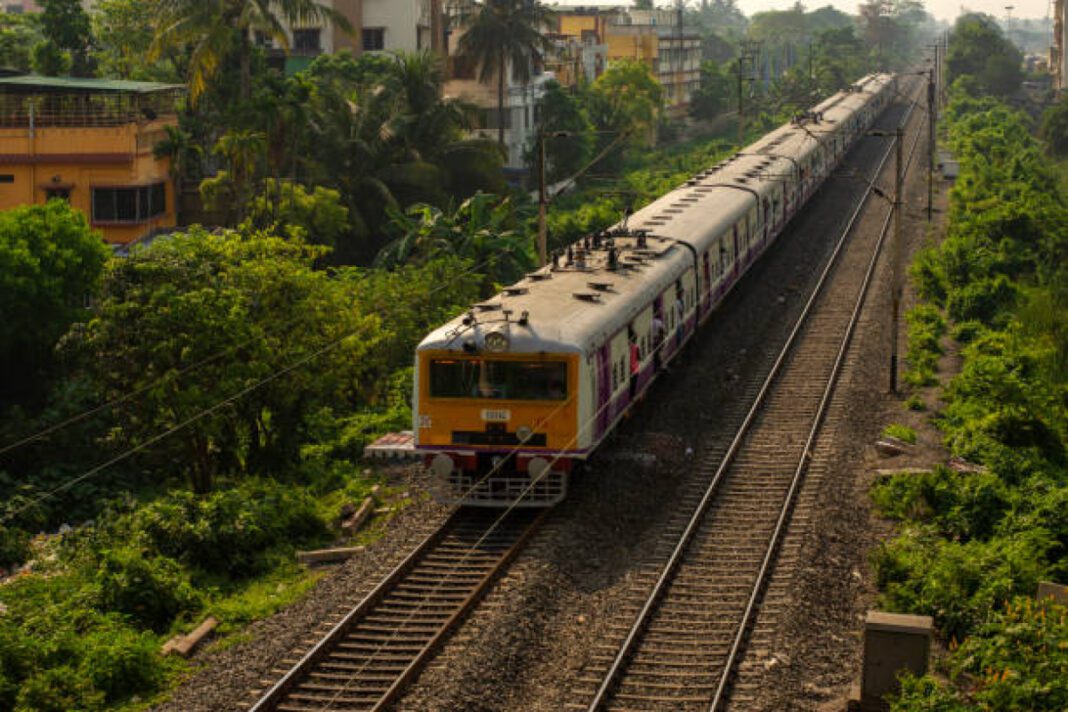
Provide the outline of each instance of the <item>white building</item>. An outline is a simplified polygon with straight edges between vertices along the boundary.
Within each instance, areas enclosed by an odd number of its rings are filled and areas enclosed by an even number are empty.
[[[320,4],[330,8],[347,18],[353,29],[351,35],[330,23],[307,23],[287,28],[290,35],[290,57],[286,68],[291,71],[299,70],[320,54],[347,50],[357,54],[366,52],[404,51],[411,52],[432,48],[431,7],[437,5],[438,0],[318,0]]]
[[[513,176],[526,170],[525,152],[535,139],[539,120],[538,109],[547,82],[555,78],[551,72],[533,73],[530,82],[522,83],[514,81],[509,71],[505,84],[505,93],[503,117],[505,147],[507,152],[505,167]],[[460,99],[479,107],[479,127],[472,132],[477,137],[498,141],[500,121],[498,117],[497,79],[484,83],[477,81],[477,73],[469,74],[463,73],[460,78],[454,77],[446,83],[445,96]]]
[[[485,82],[479,81],[479,67],[459,56],[459,49],[464,30],[457,16],[470,7],[462,0],[454,0],[448,3],[448,8],[453,14],[446,43],[449,55],[449,78],[445,87],[445,97],[457,98],[479,107],[479,126],[471,133],[481,138],[498,141],[499,127],[503,122],[506,153],[505,169],[513,177],[518,177],[527,171],[524,153],[535,139],[539,120],[538,110],[547,82],[555,79],[555,75],[534,63],[529,69],[530,82],[517,82],[509,68],[505,73],[503,114],[498,117],[498,81],[496,76]]]

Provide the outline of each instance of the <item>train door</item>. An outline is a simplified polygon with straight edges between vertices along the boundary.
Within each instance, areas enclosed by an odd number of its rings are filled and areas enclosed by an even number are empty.
[[[597,384],[596,415],[597,431],[596,435],[598,440],[605,434],[608,429],[611,415],[609,406],[612,396],[612,384],[611,371],[612,367],[610,342],[606,341],[597,351],[596,372]]]

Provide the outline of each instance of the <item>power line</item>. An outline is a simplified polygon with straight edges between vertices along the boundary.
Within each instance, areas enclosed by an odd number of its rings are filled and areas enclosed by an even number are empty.
[[[98,474],[112,465],[119,463],[212,414],[267,384],[305,365],[338,346],[357,332],[349,332],[307,356],[250,385],[210,407],[195,414],[168,429],[92,468],[16,508],[4,514],[0,519],[0,524],[6,524],[29,509],[45,501]],[[488,258],[462,272],[449,282],[430,291],[429,295],[437,293],[450,286],[463,276],[470,275],[489,264],[492,258]]]

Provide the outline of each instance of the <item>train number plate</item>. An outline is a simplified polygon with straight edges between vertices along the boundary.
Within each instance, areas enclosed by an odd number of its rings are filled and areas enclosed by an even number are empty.
[[[510,418],[510,410],[506,409],[482,409],[481,413],[483,421],[494,422],[507,422]]]

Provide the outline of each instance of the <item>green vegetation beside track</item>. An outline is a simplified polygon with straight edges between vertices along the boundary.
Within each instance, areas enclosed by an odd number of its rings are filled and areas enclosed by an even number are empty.
[[[961,369],[939,392],[943,403],[935,419],[951,454],[972,465],[884,477],[872,491],[882,513],[900,522],[897,535],[877,549],[873,557],[883,608],[932,616],[950,652],[935,677],[907,680],[894,711],[1068,710],[1068,625],[1065,607],[1033,600],[1039,580],[1068,582],[1068,276],[1068,196],[1030,118],[993,97],[981,95],[975,81],[957,81],[946,115],[949,145],[960,164],[960,175],[950,195],[949,229],[942,244],[924,249],[911,268],[920,303],[909,317],[908,382],[915,391],[938,384],[937,369],[947,335],[960,346]]]

